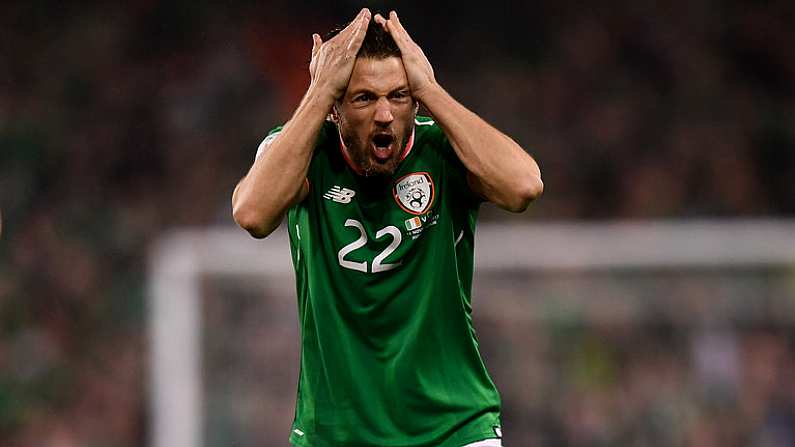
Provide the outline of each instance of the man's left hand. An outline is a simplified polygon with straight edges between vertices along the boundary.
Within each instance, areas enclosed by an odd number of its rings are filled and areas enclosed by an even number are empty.
[[[375,14],[375,21],[386,29],[390,34],[400,49],[404,66],[411,91],[413,96],[418,99],[421,99],[423,92],[437,85],[432,67],[422,50],[411,38],[400,22],[398,17],[395,11],[390,11],[388,20],[379,14]]]

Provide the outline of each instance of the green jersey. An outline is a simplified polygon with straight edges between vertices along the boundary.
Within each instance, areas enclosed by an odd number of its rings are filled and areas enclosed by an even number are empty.
[[[308,172],[309,195],[287,212],[292,258],[296,274],[302,350],[296,411],[290,441],[294,446],[460,446],[483,439],[499,437],[500,397],[482,362],[471,316],[471,292],[475,227],[480,201],[468,188],[465,169],[441,129],[429,118],[418,117],[396,173],[389,179],[358,176],[342,151],[337,125],[327,121],[320,131]]]

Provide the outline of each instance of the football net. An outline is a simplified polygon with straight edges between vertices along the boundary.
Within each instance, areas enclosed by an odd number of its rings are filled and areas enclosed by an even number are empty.
[[[619,223],[555,223],[531,225],[479,224],[476,239],[476,267],[473,291],[474,318],[482,356],[503,397],[503,426],[508,445],[685,444],[711,423],[757,410],[757,422],[743,436],[766,436],[765,401],[769,396],[749,377],[764,376],[755,365],[795,363],[789,341],[795,333],[795,222],[783,220],[731,221],[654,221]],[[235,227],[185,229],[164,235],[151,250],[149,275],[150,393],[150,447],[240,446],[286,445],[294,410],[300,345],[293,273],[286,234],[282,228],[264,240],[254,240]],[[767,381],[789,383],[771,372]]]

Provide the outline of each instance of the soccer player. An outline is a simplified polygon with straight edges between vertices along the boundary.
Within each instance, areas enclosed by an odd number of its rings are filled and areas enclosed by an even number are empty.
[[[233,192],[233,216],[237,223],[255,237],[265,237],[278,226],[286,213],[297,288],[302,350],[295,420],[289,440],[295,446],[501,446],[500,397],[482,362],[471,316],[471,291],[475,226],[480,203],[486,199],[505,209],[521,213],[543,190],[538,165],[518,144],[457,102],[436,82],[430,62],[407,33],[394,11],[387,18],[363,9],[348,26],[324,43],[316,33],[309,69],[311,82],[303,99],[288,123],[271,131],[259,147],[254,164]],[[416,116],[420,101],[434,118]]]

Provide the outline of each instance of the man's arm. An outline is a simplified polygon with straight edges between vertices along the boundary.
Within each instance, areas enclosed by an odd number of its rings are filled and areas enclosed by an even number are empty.
[[[246,175],[237,185],[232,196],[233,217],[236,223],[255,237],[262,238],[270,234],[280,223],[287,209],[305,198],[309,190],[305,181],[315,141],[331,105],[322,93],[310,88],[292,118],[284,127],[279,135],[265,147]]]
[[[499,131],[455,100],[437,83],[416,96],[427,108],[447,136],[457,155],[469,172],[467,178],[470,187],[473,191],[504,209],[514,212],[521,212],[544,191],[539,167],[533,158],[508,136]]]
[[[447,136],[459,158],[469,172],[468,182],[473,191],[504,209],[515,212],[525,211],[529,203],[542,194],[543,185],[538,164],[517,143],[456,101],[436,82],[432,67],[421,49],[410,37],[401,24],[396,13],[392,11],[388,20],[376,14],[376,21],[386,27],[400,48],[404,65],[413,95],[426,106]]]
[[[247,174],[237,185],[232,196],[233,219],[254,237],[263,238],[270,234],[280,223],[285,213],[291,206],[305,198],[309,191],[306,177],[317,137],[324,122],[336,99],[342,95],[347,87],[356,57],[370,20],[370,12],[365,7],[347,27],[336,36],[324,43],[317,34],[313,35],[314,43],[310,65],[311,82],[308,90],[296,111],[277,137],[269,144],[257,158]]]

